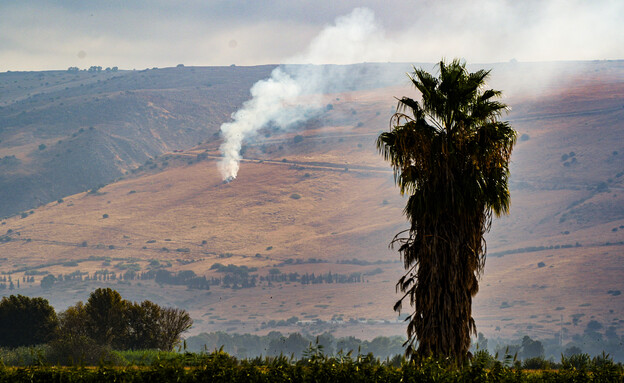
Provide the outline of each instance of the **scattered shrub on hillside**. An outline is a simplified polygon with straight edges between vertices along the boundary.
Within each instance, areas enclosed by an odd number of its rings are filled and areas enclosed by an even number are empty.
[[[41,280],[40,284],[43,289],[49,289],[53,286],[57,279],[51,274],[49,274],[44,277]]]
[[[103,213],[102,218],[105,219],[109,218],[109,215],[108,214],[104,214]]]
[[[49,272],[44,270],[26,270],[23,274],[28,276],[31,275],[45,275],[49,274]]]
[[[298,193],[294,193],[290,195],[290,198],[297,200],[301,198],[301,195],[297,194]]]
[[[79,265],[77,261],[67,261],[62,263],[62,266],[67,267],[75,267]]]

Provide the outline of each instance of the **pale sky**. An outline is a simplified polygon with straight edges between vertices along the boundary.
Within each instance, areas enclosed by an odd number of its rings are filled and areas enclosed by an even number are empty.
[[[174,66],[178,64],[205,66],[214,65],[257,65],[289,62],[308,46],[311,40],[339,16],[349,14],[355,7],[366,7],[374,12],[376,23],[388,48],[360,60],[367,61],[435,62],[443,58],[461,57],[472,63],[506,62],[510,60],[529,61],[624,59],[624,0],[522,0],[435,1],[431,0],[306,1],[300,0],[111,0],[88,1],[1,0],[0,5],[0,71],[65,69],[71,65],[83,69],[95,65],[125,69],[139,69]]]

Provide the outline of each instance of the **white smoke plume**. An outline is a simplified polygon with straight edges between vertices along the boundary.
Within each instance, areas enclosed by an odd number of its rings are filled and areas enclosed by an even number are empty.
[[[251,89],[252,98],[243,104],[243,107],[232,115],[233,121],[223,124],[220,129],[225,141],[220,147],[223,157],[218,166],[224,180],[231,180],[237,177],[241,156],[240,151],[244,140],[252,137],[263,127],[269,124],[281,129],[287,129],[312,117],[319,108],[321,95],[335,88],[337,84],[354,81],[344,67],[323,65],[318,64],[349,64],[387,57],[388,62],[392,58],[393,46],[385,37],[382,28],[376,23],[373,12],[365,8],[356,8],[350,14],[337,18],[334,24],[326,27],[315,37],[306,50],[275,69],[269,78],[257,82]]]

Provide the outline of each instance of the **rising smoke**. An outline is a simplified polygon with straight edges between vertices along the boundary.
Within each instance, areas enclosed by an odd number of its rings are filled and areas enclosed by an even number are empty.
[[[326,27],[313,40],[305,51],[288,60],[286,64],[276,68],[268,79],[261,80],[252,86],[251,91],[252,98],[243,104],[242,108],[233,114],[233,121],[223,124],[220,129],[225,141],[220,147],[223,157],[218,166],[224,180],[231,180],[237,177],[241,157],[241,148],[244,140],[252,138],[261,128],[270,124],[279,129],[288,129],[314,116],[320,111],[321,96],[325,93],[338,89],[340,84],[356,81],[346,67],[342,66],[317,64],[348,64],[373,60],[383,57],[392,58],[393,44],[385,39],[383,30],[375,21],[373,12],[365,8],[356,8],[350,14],[337,18],[334,24]]]

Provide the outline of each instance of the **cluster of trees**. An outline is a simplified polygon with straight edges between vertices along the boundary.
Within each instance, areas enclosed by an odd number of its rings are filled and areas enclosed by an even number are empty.
[[[156,272],[155,281],[160,284],[183,285],[195,289],[200,289],[209,290],[211,285],[220,284],[217,278],[208,279],[204,276],[198,276],[191,270],[184,270],[176,273],[161,269]]]
[[[358,283],[362,281],[361,277],[361,273],[341,274],[334,273],[328,272],[329,273],[316,275],[313,273],[309,274],[307,273],[302,275],[300,280],[301,284],[309,284],[332,283]]]
[[[597,356],[607,352],[615,361],[624,362],[624,350],[622,346],[624,342],[624,337],[617,334],[615,327],[611,326],[605,329],[598,321],[590,320],[583,332],[573,335],[571,341],[563,343],[557,333],[550,337],[544,337],[537,340],[527,335],[516,339],[486,339],[483,334],[479,333],[477,338],[473,342],[471,350],[473,354],[486,350],[496,355],[501,361],[507,355],[511,356],[523,361],[538,359],[553,361],[558,360],[561,356],[570,357],[583,354]]]
[[[277,269],[275,268],[270,270],[268,276],[260,276],[260,281],[277,282],[298,282],[302,284],[340,283],[357,283],[362,282],[362,277],[361,273],[342,274],[327,272],[329,273],[315,275],[314,273],[310,273],[300,274],[296,272],[290,273],[282,273]]]
[[[58,329],[58,319],[54,310],[46,299],[42,298],[31,298],[20,295],[12,295],[8,297],[3,297],[0,303],[0,347],[8,347],[12,348],[27,345],[32,345],[46,343],[52,340],[55,336]]]
[[[102,71],[102,67],[100,66],[92,66],[86,71],[91,72],[100,72]],[[68,67],[67,72],[72,73],[76,73],[80,72],[80,68],[76,67]],[[114,67],[108,67],[104,70],[107,72],[116,72],[118,71],[118,67],[116,66]]]
[[[246,266],[238,266],[231,264],[226,266],[219,263],[214,263],[210,269],[225,274],[222,280],[223,287],[236,289],[239,288],[251,288],[256,286],[258,276],[250,273],[258,270],[254,267],[250,268]]]
[[[49,274],[42,278],[41,283],[41,288],[51,288],[56,282],[69,281],[87,281],[92,280],[96,281],[129,280],[156,280],[157,283],[162,284],[182,285],[197,289],[204,289],[208,290],[210,285],[217,285],[221,283],[220,278],[212,278],[208,279],[204,276],[197,276],[193,271],[187,270],[176,273],[160,269],[158,270],[151,270],[144,272],[137,272],[133,270],[129,270],[124,273],[115,274],[117,273],[104,269],[106,270],[99,270],[90,275],[86,272],[82,272],[78,270],[68,274],[59,274],[56,276]],[[31,282],[35,282],[33,277]]]
[[[521,340],[520,344],[506,344],[508,345],[498,344],[495,348],[495,355],[498,355],[502,359],[507,355],[515,356],[521,360],[525,360],[535,358],[545,358],[545,349],[542,342],[538,340],[534,340],[528,336],[526,334]],[[487,339],[483,338],[483,334],[479,333],[478,348],[482,350],[488,350],[487,343],[488,343]]]
[[[94,348],[110,348],[119,350],[140,349],[150,349],[171,350],[180,340],[181,334],[189,329],[193,322],[186,311],[175,308],[162,307],[150,301],[138,303],[124,300],[118,292],[109,288],[100,288],[91,293],[86,303],[79,302],[57,315],[46,299],[40,298],[32,298],[20,295],[5,296],[0,302],[0,347],[13,348],[48,343],[61,354],[73,356],[75,361]]]
[[[260,281],[275,282],[298,282],[302,284],[341,283],[357,283],[362,282],[361,273],[342,274],[327,272],[329,273],[321,274],[310,273],[300,274],[296,272],[288,273],[282,273],[276,268],[270,269],[268,275],[258,277],[248,273],[257,270],[253,268],[250,269],[244,266],[239,267],[234,265],[225,266],[217,263],[210,268],[226,274],[222,279],[224,287],[231,287],[235,288],[239,286],[242,288],[256,286],[256,278]],[[296,262],[297,264],[302,262]]]
[[[298,282],[302,284],[340,283],[358,283],[363,281],[361,273],[342,274],[329,272],[324,274],[307,273],[303,274],[295,273],[282,274],[277,268],[271,269],[268,275],[259,277],[255,274],[249,274],[257,269],[244,266],[228,265],[226,266],[216,262],[211,269],[225,274],[221,278],[198,276],[191,270],[185,270],[177,272],[160,269],[154,269],[143,272],[137,272],[133,270],[129,270],[122,274],[117,274],[107,270],[98,270],[92,276],[85,272],[75,271],[69,274],[60,274],[56,277],[48,273],[41,281],[41,288],[50,289],[58,281],[89,280],[107,281],[112,280],[154,280],[158,284],[181,285],[193,289],[209,290],[211,286],[220,285],[226,288],[252,288],[257,285],[257,281],[278,282]]]
[[[3,283],[0,283],[0,290],[4,290],[8,287],[10,291],[11,290],[15,289],[20,287],[20,281],[18,278],[16,281],[16,285],[13,281],[9,275],[9,277],[3,276],[0,280]],[[23,281],[26,282],[31,280],[31,278],[32,278],[34,282],[34,278],[32,277],[24,277]],[[7,284],[8,281],[8,285]]]
[[[296,272],[290,273],[282,273],[276,268],[270,270],[268,275],[259,277],[254,274],[250,275],[246,273],[228,273],[221,279],[224,288],[247,288],[256,287],[256,280],[271,282],[298,282],[304,285],[309,284],[334,283],[357,283],[362,282],[361,273],[341,274],[328,272],[324,274],[318,274],[310,273],[300,274]]]
[[[82,272],[77,270],[73,272],[66,274],[58,274],[56,277],[52,274],[48,274],[43,277],[40,282],[41,287],[45,289],[51,288],[56,282],[69,281],[83,281],[94,280],[101,281],[116,280],[117,276],[115,272],[110,272],[107,270],[98,270],[91,276],[86,272]],[[121,273],[119,277],[121,280]],[[33,280],[34,283],[34,277]]]

